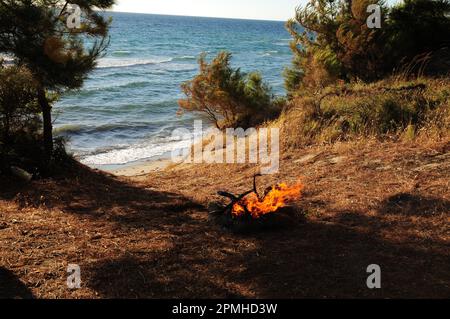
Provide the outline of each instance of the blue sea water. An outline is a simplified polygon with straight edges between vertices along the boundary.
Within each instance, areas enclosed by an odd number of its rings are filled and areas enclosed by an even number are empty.
[[[176,147],[186,147],[171,138],[172,131],[177,128],[192,128],[195,115],[189,114],[177,116],[178,105],[176,101],[183,96],[180,87],[181,83],[193,77],[198,72],[197,59],[202,52],[207,52],[210,59],[222,50],[233,52],[232,64],[246,72],[259,70],[277,95],[284,94],[282,73],[284,68],[289,65],[291,58],[289,47],[289,35],[282,22],[241,20],[118,13],[105,13],[113,18],[110,43],[107,53],[99,62],[81,90],[65,94],[55,107],[55,134],[69,138],[69,150],[84,163],[91,166],[112,165],[120,165],[161,156]]]

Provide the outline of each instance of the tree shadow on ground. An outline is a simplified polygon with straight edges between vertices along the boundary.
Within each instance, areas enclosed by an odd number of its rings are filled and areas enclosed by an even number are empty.
[[[104,260],[92,265],[89,270],[88,284],[106,298],[124,297],[131,298],[227,298],[233,297],[260,298],[444,298],[450,294],[450,275],[447,270],[449,257],[442,243],[433,243],[433,249],[425,249],[402,243],[388,242],[381,237],[376,227],[369,231],[375,224],[384,225],[377,217],[368,217],[361,212],[353,211],[341,220],[332,222],[320,221],[301,223],[282,229],[239,235],[204,222],[190,221],[191,229],[168,250],[155,254],[136,256],[127,255],[111,260]],[[367,267],[373,263],[382,267],[382,289],[371,290],[367,286]],[[177,224],[170,224],[167,229],[176,228]],[[348,223],[350,215],[354,216],[353,223]]]
[[[8,269],[0,267],[0,299],[33,299],[33,293],[28,289],[26,285],[22,283],[18,277]]]
[[[88,168],[80,164],[76,165],[64,175],[50,179],[37,181],[27,185],[16,183],[6,184],[1,182],[0,193],[0,199],[14,200],[20,207],[42,207],[52,209],[58,209],[66,213],[89,219],[108,222],[115,222],[123,226],[134,228],[150,227],[154,228],[164,224],[165,219],[176,218],[178,223],[182,223],[189,219],[184,215],[178,213],[193,210],[206,210],[203,206],[179,194],[159,191],[139,187],[132,183],[109,174],[99,172]]]
[[[394,196],[392,196],[383,201],[378,209],[380,214],[398,214],[408,216],[430,217],[437,214],[448,214],[450,211],[450,201],[441,198],[422,196],[418,194],[401,193]]]
[[[14,198],[19,204],[60,209],[64,213],[93,220],[100,225],[115,225],[126,228],[120,235],[113,233],[114,237],[123,248],[120,252],[97,258],[82,266],[83,284],[105,298],[341,298],[408,298],[448,297],[450,293],[450,280],[448,270],[448,252],[444,243],[434,242],[417,247],[403,241],[386,240],[380,232],[390,224],[382,217],[389,214],[419,215],[412,203],[421,203],[416,209],[444,212],[447,202],[400,195],[404,209],[398,209],[399,200],[389,198],[382,202],[375,216],[359,211],[335,211],[328,206],[332,220],[318,218],[268,232],[264,231],[240,236],[208,221],[208,214],[203,206],[179,194],[139,187],[122,179],[83,168],[79,169],[55,180],[45,180],[1,194],[3,198]],[[367,289],[367,266],[378,263],[382,269],[382,290]],[[304,199],[305,210],[318,203],[309,203]],[[129,241],[144,241],[138,248]],[[164,245],[154,244],[159,240],[164,241]],[[141,237],[130,230],[138,230]],[[148,231],[159,231],[155,236]]]
[[[309,224],[290,233],[284,233],[268,238],[259,238],[259,258],[249,259],[248,270],[242,275],[255,277],[254,281],[258,282],[260,296],[274,298],[289,298],[293,297],[310,298],[371,298],[375,297],[398,298],[444,297],[450,293],[450,278],[446,268],[448,257],[444,252],[426,251],[402,244],[393,244],[382,239],[374,232],[359,231],[357,227],[350,227],[344,224],[318,222]],[[379,290],[369,290],[365,282],[369,275],[366,271],[370,264],[380,265],[382,269],[383,288]]]

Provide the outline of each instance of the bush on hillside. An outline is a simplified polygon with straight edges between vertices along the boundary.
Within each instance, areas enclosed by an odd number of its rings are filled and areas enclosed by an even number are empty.
[[[312,0],[304,7],[299,7],[295,18],[287,22],[287,27],[293,37],[291,48],[294,54],[293,64],[285,73],[285,83],[290,97],[312,89],[319,90],[340,80],[347,82],[358,80],[370,82],[379,80],[396,72],[406,75],[447,75],[450,71],[449,41],[445,35],[450,34],[450,0],[408,0],[391,8],[386,7],[383,0]],[[370,4],[380,5],[382,16],[382,28],[369,29],[367,22],[370,13],[366,11]]]
[[[448,75],[450,71],[450,0],[405,0],[403,4],[395,6],[389,11],[389,22],[386,29],[387,42],[390,47],[389,54],[386,59],[390,58],[389,63],[396,67],[400,64],[400,68],[407,66],[411,74],[428,75]]]
[[[0,143],[1,171],[7,171],[10,164],[14,164],[18,165],[21,158],[31,156],[39,156],[39,150],[36,154],[36,145],[40,145],[39,140],[41,123],[39,115],[39,109],[36,97],[34,84],[32,76],[28,70],[18,67],[0,67]]]
[[[45,152],[42,137],[42,124],[40,108],[37,100],[35,83],[29,70],[23,67],[13,66],[7,67],[0,67],[0,173],[9,173],[11,166],[17,166],[30,172],[44,174],[49,170],[49,166],[67,160],[63,141],[57,140],[53,158],[53,163],[48,163],[45,159]]]
[[[222,129],[229,127],[241,127],[246,128],[257,125],[277,115],[281,108],[283,102],[274,98],[270,88],[263,80],[261,75],[257,73],[244,74],[239,69],[235,69],[230,66],[231,53],[226,52],[221,52],[208,64],[205,53],[199,58],[200,73],[191,80],[184,83],[181,86],[186,98],[179,100],[180,112],[188,111],[201,113],[206,116],[217,128]]]
[[[418,80],[410,82],[385,80],[371,84],[362,84],[358,83],[331,87],[320,96],[314,95],[306,95],[297,97],[291,102],[291,106],[281,116],[278,124],[282,127],[285,142],[287,147],[298,147],[318,143],[330,143],[362,137],[393,138],[399,138],[406,137],[410,139],[422,136],[437,138],[448,136],[450,132],[450,81],[437,80]]]
[[[9,67],[5,68],[0,68],[0,134],[1,142],[7,146],[11,146],[17,136],[28,131],[33,134],[37,133],[39,124],[39,109],[36,98],[35,87],[33,83],[32,76],[28,70],[18,67]]]

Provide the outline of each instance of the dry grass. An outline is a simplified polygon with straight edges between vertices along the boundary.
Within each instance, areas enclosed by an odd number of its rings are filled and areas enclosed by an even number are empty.
[[[444,298],[450,295],[449,249],[450,175],[450,143],[448,139],[442,142],[418,143],[381,143],[374,141],[339,143],[332,146],[314,147],[283,154],[280,174],[262,178],[261,185],[268,185],[281,181],[292,182],[301,176],[307,187],[303,199],[297,203],[308,215],[308,222],[283,229],[246,235],[232,234],[208,222],[206,207],[208,202],[220,199],[214,195],[218,189],[239,192],[251,188],[251,179],[256,168],[249,165],[206,165],[175,168],[143,177],[128,179],[115,177],[78,166],[62,178],[34,182],[26,187],[2,179],[0,195],[0,276],[2,280],[0,297],[79,298],[175,298],[182,297],[255,298],[350,297],[362,298],[385,297]],[[375,262],[383,269],[383,289],[374,291],[366,288],[366,267]],[[69,263],[80,264],[82,272],[82,289],[73,291],[66,288],[66,268]]]
[[[450,133],[450,82],[448,78],[438,79],[424,79],[410,81],[389,79],[369,84],[363,83],[341,84],[328,87],[312,95],[306,92],[292,100],[289,106],[273,124],[282,128],[283,134],[287,137],[283,141],[287,148],[295,149],[305,145],[328,144],[340,141],[346,141],[364,138],[376,138],[380,140],[435,140],[448,137]]]

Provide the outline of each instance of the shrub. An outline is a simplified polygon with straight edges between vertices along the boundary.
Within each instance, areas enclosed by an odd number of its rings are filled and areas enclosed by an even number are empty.
[[[403,138],[412,139],[418,137],[427,136],[448,138],[450,131],[450,84],[448,80],[430,79],[410,82],[394,82],[386,80],[362,86],[358,83],[335,88],[319,95],[306,95],[293,99],[290,103],[290,107],[281,116],[281,124],[286,146],[295,148],[317,143],[329,143],[363,137],[392,138]]]
[[[28,70],[18,67],[8,67],[6,68],[0,68],[0,128],[1,140],[3,144],[11,146],[17,136],[23,133],[36,134],[40,123],[38,118],[39,114],[39,109],[36,98],[35,87],[33,83],[32,76]]]
[[[55,140],[55,147],[51,161],[46,160],[44,145],[42,138],[42,124],[40,108],[37,100],[36,87],[31,74],[27,68],[15,66],[0,67],[0,171],[4,173],[8,173],[11,166],[17,166],[35,174],[46,174],[51,172],[55,172],[58,167],[67,162],[69,158],[66,153],[63,140]],[[54,98],[49,96],[50,100]]]
[[[292,66],[285,71],[285,85],[291,97],[312,89],[321,89],[340,80],[351,82],[358,80],[373,82],[399,72],[405,77],[421,75],[447,75],[450,71],[450,43],[444,34],[450,34],[450,0],[407,0],[391,8],[386,7],[383,0],[311,0],[307,6],[297,8],[296,17],[287,22],[287,28],[293,37],[291,48],[294,54]],[[382,16],[382,29],[370,29],[367,24],[368,14],[367,9],[370,4],[380,4]]]
[[[7,68],[0,67],[0,152],[2,171],[7,171],[10,164],[18,165],[22,162],[29,162],[25,158],[39,158],[40,154],[41,124],[39,109],[36,97],[36,90],[30,73],[26,68],[12,66]]]
[[[238,69],[233,69],[230,65],[231,53],[226,52],[222,52],[209,63],[206,60],[206,56],[204,53],[199,59],[200,73],[193,79],[182,84],[181,86],[186,98],[179,101],[180,108],[180,112],[189,111],[194,112],[198,112],[204,115],[215,124],[217,128],[222,129],[229,127],[241,127],[246,128],[257,125],[277,115],[283,104],[283,101],[274,97],[269,86],[263,80],[261,75],[257,73],[244,74]]]
[[[393,7],[390,11],[388,24],[386,27],[386,34],[389,51],[389,54],[385,58],[396,67],[409,66],[411,74],[442,75],[447,75],[450,70],[450,41],[448,37],[450,33],[450,0],[406,0],[401,4]]]

